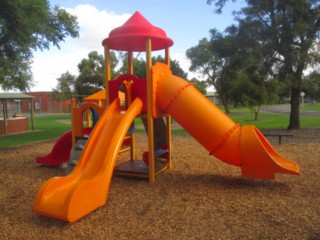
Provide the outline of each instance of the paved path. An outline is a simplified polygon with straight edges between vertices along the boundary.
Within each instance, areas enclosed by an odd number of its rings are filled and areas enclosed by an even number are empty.
[[[277,105],[268,105],[262,106],[261,110],[265,112],[269,112],[285,114],[290,114],[290,104],[279,104]],[[300,111],[300,115],[303,116],[309,116],[320,117],[320,111],[311,111],[303,110],[303,108],[301,108]]]

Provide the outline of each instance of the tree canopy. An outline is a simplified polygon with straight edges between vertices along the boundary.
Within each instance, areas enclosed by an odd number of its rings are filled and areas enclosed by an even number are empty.
[[[84,59],[83,58],[79,64],[78,63],[78,68],[80,73],[76,79],[74,88],[76,93],[80,98],[94,93],[95,92],[96,92],[104,87],[104,57],[96,51],[93,51],[88,54],[88,58]]]
[[[309,53],[314,49],[315,44],[319,42],[320,26],[320,2],[313,0],[290,0],[286,1],[278,0],[246,0],[247,6],[241,9],[237,16],[241,33],[242,32],[246,34],[242,35],[255,46],[259,46],[265,58],[265,66],[270,74],[274,75],[282,82],[290,87],[291,111],[290,116],[289,129],[296,129],[300,128],[299,113],[300,95],[303,85],[303,77],[304,73],[318,58]],[[207,4],[215,4],[217,13],[221,11],[224,5],[229,0],[208,0]]]
[[[133,58],[133,73],[139,77],[143,78],[146,77],[146,62],[143,58],[135,57],[137,58]],[[174,75],[178,76],[184,79],[187,79],[188,77],[187,73],[180,67],[180,65],[179,61],[170,59],[170,68]],[[128,58],[127,54],[126,54],[119,56],[122,60],[122,65],[118,73],[119,74],[123,74],[127,72],[128,66]],[[165,60],[164,57],[160,55],[156,56],[152,56],[152,65],[156,62],[163,62],[164,64]]]
[[[57,79],[58,83],[56,87],[57,88],[52,89],[52,91],[50,95],[51,98],[58,100],[62,100],[71,99],[73,94],[73,89],[75,84],[76,76],[73,75],[69,72],[65,72],[67,73],[64,73]]]
[[[198,71],[206,77],[206,83],[209,85],[213,85],[217,91],[220,96],[227,113],[229,111],[227,107],[228,106],[227,102],[227,98],[224,91],[218,83],[220,77],[223,70],[224,63],[221,58],[219,58],[215,52],[211,51],[211,43],[208,39],[204,38],[199,41],[197,46],[192,47],[185,52],[187,56],[191,61],[190,71]]]
[[[68,36],[73,37],[78,37],[79,27],[76,18],[57,6],[52,8],[47,0],[2,0],[0,3],[0,87],[5,90],[17,89],[24,91],[33,86],[32,74],[30,67],[32,60],[34,50],[41,50],[48,49],[52,46],[60,47],[59,43],[65,40]]]
[[[320,99],[320,72],[318,71],[314,71],[312,72],[304,78],[303,85],[303,92],[308,93],[308,98],[309,96],[310,100],[314,102],[316,99]]]
[[[71,98],[71,96],[76,96],[79,100],[98,91],[103,88],[105,83],[104,68],[104,56],[95,51],[93,51],[88,54],[88,58],[82,59],[78,65],[79,72],[79,76],[73,76],[68,72],[64,73],[57,79],[58,83],[56,87],[53,90],[52,98],[53,97],[57,99],[66,98]],[[117,56],[115,52],[111,50],[110,54],[111,72],[112,78],[115,78],[122,74],[126,74],[128,71],[128,61],[127,54],[120,54]],[[146,63],[144,59],[140,58],[134,58],[132,62],[134,74],[141,78],[146,78]],[[182,78],[187,79],[187,73],[184,72],[177,60],[170,60],[171,68],[173,74]],[[205,86],[196,79],[193,79],[193,82],[198,89],[205,93]],[[164,58],[160,55],[152,58],[152,62],[164,62]]]

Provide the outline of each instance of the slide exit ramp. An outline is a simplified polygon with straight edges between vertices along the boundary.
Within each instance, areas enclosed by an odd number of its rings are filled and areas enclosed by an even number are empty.
[[[123,141],[130,127],[136,116],[140,114],[142,107],[142,101],[137,97],[126,111],[121,111],[119,99],[115,100],[99,119],[89,138],[81,155],[78,163],[74,169],[68,176],[58,177],[54,177],[45,182],[37,194],[34,204],[34,210],[37,214],[51,217],[71,222],[73,222],[79,219],[105,204],[109,187],[117,157]]]

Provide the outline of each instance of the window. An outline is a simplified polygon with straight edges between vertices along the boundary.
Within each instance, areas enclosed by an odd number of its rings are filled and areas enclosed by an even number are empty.
[[[35,102],[35,109],[39,110],[40,108],[40,102]]]

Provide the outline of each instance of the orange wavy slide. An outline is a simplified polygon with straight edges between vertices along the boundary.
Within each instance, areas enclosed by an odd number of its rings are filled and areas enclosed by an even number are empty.
[[[68,176],[52,178],[45,182],[37,194],[34,205],[34,211],[38,214],[47,216],[71,222],[75,221],[90,213],[99,207],[105,205],[108,191],[115,163],[124,138],[131,124],[134,120],[136,116],[140,114],[142,107],[142,101],[138,98],[136,98],[126,112],[121,111],[119,99],[115,100],[100,118],[89,138],[78,163],[75,168]]]
[[[295,162],[279,155],[258,129],[253,126],[241,126],[233,121],[209,100],[203,95],[190,83],[180,78],[173,75],[167,65],[160,63],[156,63],[152,69],[152,73],[154,81],[153,85],[156,89],[154,99],[155,104],[161,111],[169,114],[202,145],[213,155],[225,162],[239,167],[240,165],[243,177],[269,179],[275,179],[275,173],[299,174],[298,166]]]

